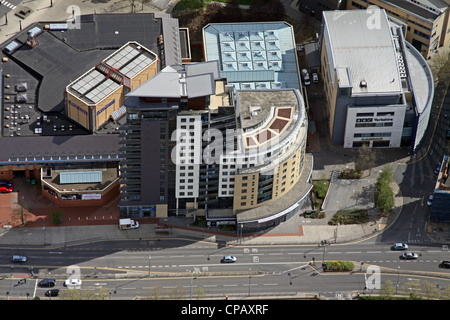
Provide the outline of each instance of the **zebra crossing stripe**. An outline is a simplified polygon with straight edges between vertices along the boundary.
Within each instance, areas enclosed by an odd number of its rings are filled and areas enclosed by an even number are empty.
[[[1,0],[0,3],[5,6],[11,9],[15,9],[16,7],[16,6],[4,0]]]

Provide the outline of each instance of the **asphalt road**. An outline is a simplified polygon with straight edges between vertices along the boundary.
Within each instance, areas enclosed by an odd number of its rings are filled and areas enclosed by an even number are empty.
[[[426,279],[443,287],[450,285],[450,269],[438,269],[438,264],[449,256],[449,251],[437,245],[421,246],[410,245],[410,250],[420,254],[418,259],[413,261],[400,259],[401,252],[390,250],[390,244],[381,244],[364,243],[342,246],[278,246],[230,247],[219,248],[214,244],[200,243],[180,246],[180,243],[167,240],[166,245],[161,245],[156,251],[154,245],[136,241],[128,242],[126,247],[117,247],[117,242],[101,242],[72,247],[56,251],[23,249],[19,254],[27,255],[28,261],[23,264],[12,264],[9,260],[11,250],[1,250],[0,255],[0,272],[5,278],[0,281],[0,297],[17,298],[26,298],[26,292],[32,298],[35,294],[44,299],[45,289],[37,287],[36,283],[43,278],[57,278],[57,288],[68,290],[62,287],[64,280],[71,275],[67,271],[67,267],[75,265],[79,268],[83,283],[81,289],[107,288],[113,299],[131,299],[137,297],[147,297],[159,287],[166,295],[178,288],[186,299],[190,296],[191,284],[194,291],[201,289],[206,295],[221,298],[227,295],[245,298],[249,296],[276,295],[286,296],[298,292],[305,292],[311,295],[320,294],[329,298],[347,298],[357,291],[361,293],[365,286],[365,272],[359,270],[361,261],[365,267],[376,264],[380,269],[382,282],[389,280],[402,286],[410,278]],[[322,262],[331,260],[348,260],[356,262],[355,272],[338,274],[323,273],[320,267]],[[238,260],[234,263],[224,264],[219,261],[225,255],[234,255]],[[34,274],[40,274],[38,279],[30,278],[30,266]],[[132,277],[121,278],[127,272],[132,272]],[[26,279],[26,283],[18,284],[20,279]],[[417,271],[426,272],[426,275],[418,275]]]

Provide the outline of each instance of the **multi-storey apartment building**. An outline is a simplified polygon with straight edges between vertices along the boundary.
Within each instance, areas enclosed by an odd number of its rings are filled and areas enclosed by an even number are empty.
[[[410,145],[413,151],[422,139],[428,124],[434,88],[432,74],[425,60],[415,48],[403,39],[403,31],[404,25],[397,21],[389,21],[384,10],[375,10],[371,14],[377,14],[378,27],[373,27],[367,23],[369,15],[366,10],[352,10],[350,11],[334,11],[324,12],[321,45],[321,69],[329,116],[329,125],[332,142],[350,148],[365,145],[372,147],[398,147],[402,145]]]
[[[450,26],[449,19],[450,11],[449,6],[450,2],[447,0],[357,0],[347,0],[347,9],[366,9],[371,6],[380,8],[386,10],[387,14],[392,17],[397,19],[406,24],[406,40],[410,43],[427,59],[440,47],[450,45]]]
[[[309,181],[312,168],[312,157],[305,154],[306,144],[307,118],[302,96],[297,89],[253,90],[237,90],[219,75],[219,62],[215,60],[201,63],[167,67],[138,88],[128,94],[125,103],[127,110],[127,124],[122,127],[121,170],[121,212],[123,216],[136,214],[143,210],[155,212],[155,216],[163,216],[169,213],[205,215],[209,223],[238,223],[246,229],[256,229],[270,226],[297,212],[311,189]]]

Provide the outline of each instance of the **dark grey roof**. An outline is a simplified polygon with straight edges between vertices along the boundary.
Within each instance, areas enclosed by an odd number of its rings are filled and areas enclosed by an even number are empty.
[[[31,49],[26,45],[23,46],[12,55],[12,59],[20,63],[21,68],[15,72],[20,73],[25,72],[37,73],[41,79],[38,94],[36,94],[36,106],[41,110],[45,112],[56,111],[62,111],[64,108],[64,98],[63,94],[67,85],[100,62],[115,50],[100,50],[78,51],[59,40],[48,32],[44,32],[37,36],[39,45]]]
[[[119,138],[117,134],[110,134],[106,135],[89,135],[67,136],[47,136],[25,137],[4,137],[0,139],[0,163],[5,164],[18,162],[21,163],[43,163],[55,162],[63,160],[67,162],[69,160],[80,161],[105,160],[118,160],[119,148]]]

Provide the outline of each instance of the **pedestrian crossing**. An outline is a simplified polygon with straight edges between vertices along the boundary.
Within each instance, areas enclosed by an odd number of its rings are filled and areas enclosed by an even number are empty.
[[[13,10],[16,9],[17,6],[9,2],[4,0],[0,0],[0,4],[9,8]]]

